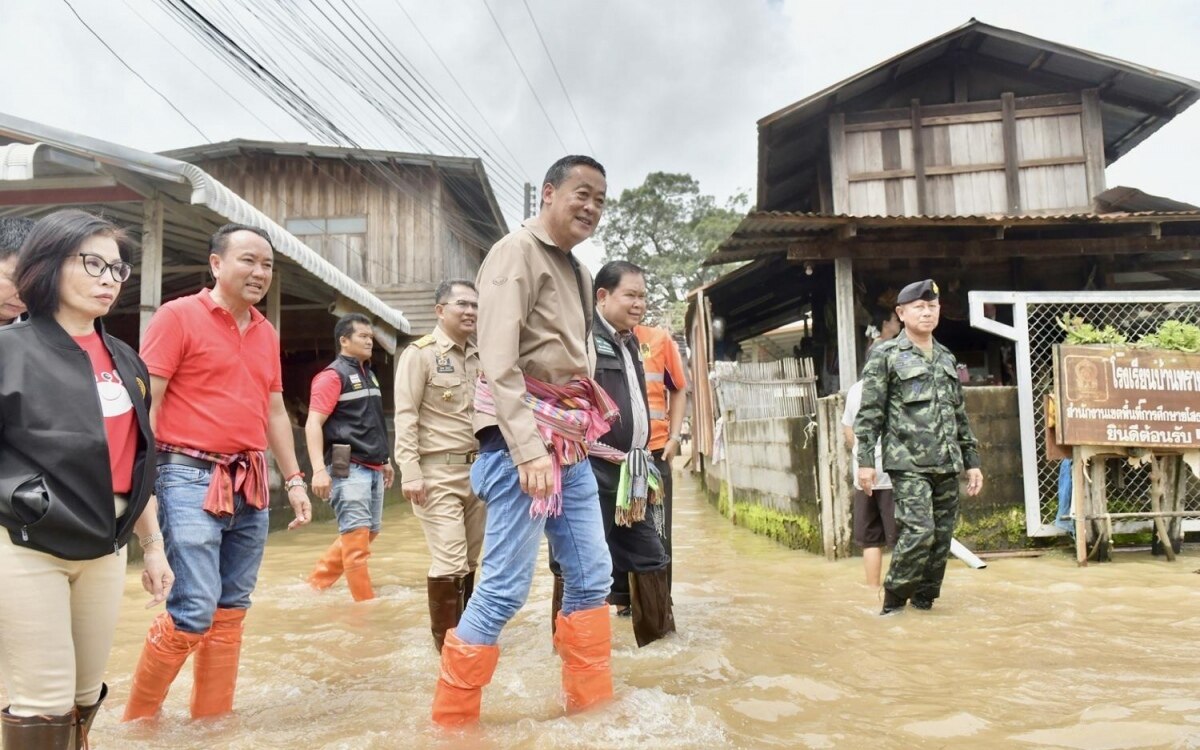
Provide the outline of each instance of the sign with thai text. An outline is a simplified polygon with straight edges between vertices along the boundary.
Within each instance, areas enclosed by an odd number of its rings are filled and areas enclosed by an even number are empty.
[[[1200,448],[1200,355],[1160,349],[1144,349],[1110,345],[1058,346],[1055,368],[1059,400],[1058,440],[1065,445],[1105,445],[1189,449]]]

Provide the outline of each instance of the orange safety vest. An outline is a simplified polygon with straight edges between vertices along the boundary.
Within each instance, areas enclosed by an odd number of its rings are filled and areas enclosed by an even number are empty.
[[[638,325],[634,330],[639,343],[645,376],[651,432],[648,447],[655,451],[663,449],[669,437],[667,386],[669,378],[672,391],[682,393],[686,387],[685,375],[681,356],[675,342],[665,330],[646,326]]]

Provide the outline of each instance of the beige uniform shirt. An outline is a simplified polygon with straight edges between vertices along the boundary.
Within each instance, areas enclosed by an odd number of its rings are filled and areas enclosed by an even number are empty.
[[[397,366],[394,392],[395,406],[396,458],[403,482],[423,478],[420,466],[421,457],[444,453],[467,454],[477,449],[472,422],[475,381],[478,373],[478,357],[475,346],[469,343],[465,349],[457,345],[439,326],[430,334],[414,342],[404,349]]]
[[[592,314],[592,279],[589,271],[554,244],[536,216],[497,242],[485,258],[478,275],[479,311],[477,331],[480,367],[492,388],[497,415],[475,414],[475,429],[498,424],[515,465],[548,454],[536,428],[531,409],[523,403],[525,375],[551,384],[563,384],[575,378],[590,376],[587,336]]]

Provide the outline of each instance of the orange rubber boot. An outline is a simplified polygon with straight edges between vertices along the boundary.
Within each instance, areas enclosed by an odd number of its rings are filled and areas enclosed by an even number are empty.
[[[126,706],[122,721],[151,718],[157,715],[172,683],[190,653],[199,646],[204,635],[178,631],[170,615],[165,612],[158,615],[151,625],[133,677],[129,700]]]
[[[562,680],[568,713],[575,713],[611,699],[613,692],[610,657],[611,653],[611,626],[607,604],[599,607],[575,612],[567,616],[559,612],[553,640],[557,651],[562,659]]]
[[[196,719],[220,716],[232,712],[242,640],[246,610],[219,608],[215,613],[212,625],[197,651],[194,661],[194,681],[191,699],[191,717]]]
[[[444,727],[457,727],[478,722],[480,713],[482,688],[490,682],[498,661],[499,647],[495,645],[472,645],[462,642],[457,636],[455,628],[446,632],[441,658],[440,674],[436,685],[432,711],[433,721]]]
[[[344,573],[353,598],[357,602],[373,599],[375,595],[372,586],[367,562],[371,554],[369,547],[370,528],[363,527],[352,530],[341,535]]]
[[[318,561],[308,580],[309,585],[314,589],[319,591],[327,589],[333,585],[343,574],[343,553],[342,540],[340,535],[329,547],[324,554]]]

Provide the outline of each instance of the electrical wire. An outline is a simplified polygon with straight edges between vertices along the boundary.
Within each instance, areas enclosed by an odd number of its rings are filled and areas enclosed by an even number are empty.
[[[564,152],[569,151],[549,114],[537,93],[530,79],[515,53],[487,0],[481,0],[517,67],[520,72],[552,131]]]
[[[549,61],[552,69],[559,83],[569,107],[589,149],[589,153],[596,154],[595,149],[590,140],[585,129],[551,53],[527,1],[521,0]]]

